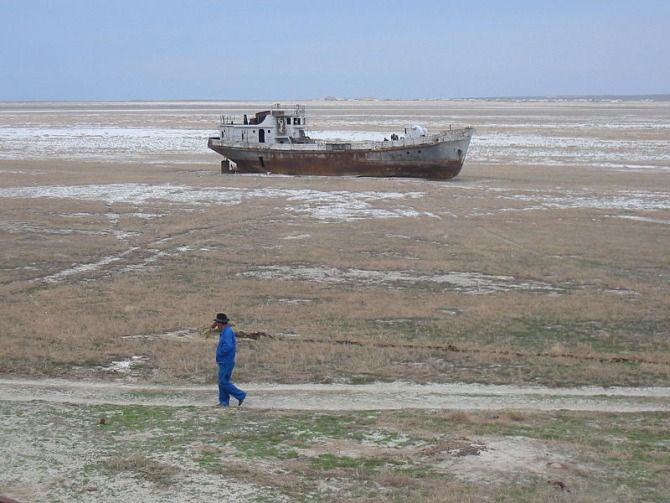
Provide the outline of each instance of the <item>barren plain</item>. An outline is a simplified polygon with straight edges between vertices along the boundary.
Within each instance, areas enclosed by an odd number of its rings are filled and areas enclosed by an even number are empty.
[[[22,501],[211,501],[516,501],[667,501],[670,415],[670,101],[614,99],[433,101],[306,101],[311,134],[349,139],[381,138],[417,122],[433,130],[468,124],[477,128],[462,174],[448,183],[422,180],[221,175],[218,156],[205,147],[220,115],[264,110],[270,103],[230,102],[0,103],[0,241],[0,424],[4,455],[0,461],[0,494]],[[250,392],[243,409],[224,411],[215,408],[214,336],[205,329],[218,311],[226,312],[240,332],[262,336],[240,339],[235,381]]]

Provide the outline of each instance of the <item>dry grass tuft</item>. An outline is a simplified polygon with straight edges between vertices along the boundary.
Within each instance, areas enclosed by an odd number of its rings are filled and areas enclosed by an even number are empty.
[[[180,471],[178,467],[157,462],[141,455],[135,455],[128,457],[113,457],[104,462],[105,468],[113,472],[129,472],[151,482],[167,486],[174,482],[173,479]]]

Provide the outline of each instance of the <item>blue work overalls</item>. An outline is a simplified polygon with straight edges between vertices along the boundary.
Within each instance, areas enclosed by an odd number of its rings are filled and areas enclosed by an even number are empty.
[[[216,361],[218,365],[219,406],[229,406],[230,396],[232,396],[241,402],[246,397],[246,393],[235,386],[231,381],[232,373],[235,365],[236,343],[236,336],[234,331],[230,325],[226,324],[221,331],[218,345],[216,351]]]

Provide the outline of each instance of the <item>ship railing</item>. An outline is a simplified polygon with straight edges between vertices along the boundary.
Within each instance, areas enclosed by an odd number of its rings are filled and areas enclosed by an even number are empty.
[[[287,106],[278,103],[271,106],[271,111],[274,116],[279,112],[287,113],[293,116],[305,117],[305,105],[296,104]]]
[[[275,116],[279,112],[293,116],[305,117],[305,106],[297,104],[295,105],[286,106],[279,104],[275,104],[271,106],[271,113]],[[243,124],[242,116],[236,115],[220,115],[220,120],[219,127],[233,125],[239,125]],[[250,118],[251,121],[251,115],[248,114]]]
[[[235,121],[239,118],[237,116],[229,115],[221,115],[220,118],[220,126],[239,124],[242,121],[237,122]]]

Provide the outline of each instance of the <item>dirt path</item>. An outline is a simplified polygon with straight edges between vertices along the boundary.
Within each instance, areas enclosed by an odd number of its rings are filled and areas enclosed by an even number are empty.
[[[431,384],[423,385],[398,382],[361,385],[331,384],[301,384],[293,385],[240,383],[240,387],[250,392],[244,407],[261,409],[311,410],[443,409],[452,410],[496,410],[505,409],[627,412],[670,411],[670,388],[587,387],[571,388],[554,388],[531,386],[461,384]],[[52,379],[34,380],[0,378],[0,401],[42,401],[62,403],[208,407],[216,404],[216,386],[177,386],[130,384],[115,382],[99,382]]]

